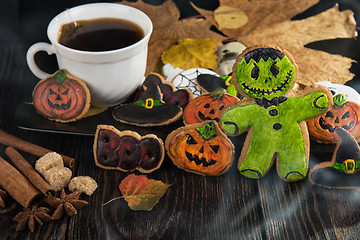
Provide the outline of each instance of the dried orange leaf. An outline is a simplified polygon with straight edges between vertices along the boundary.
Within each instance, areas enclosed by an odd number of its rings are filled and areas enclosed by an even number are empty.
[[[162,60],[164,64],[171,63],[174,67],[178,67],[184,69],[184,70],[192,68],[206,68],[211,69],[217,71],[217,60],[216,47],[217,41],[213,39],[207,38],[194,39],[192,38],[187,38],[179,40],[178,44],[174,45],[162,54]]]
[[[214,10],[214,17],[218,25],[220,30],[225,29],[234,29],[243,27],[247,22],[248,20],[246,13],[239,9],[228,6],[221,6]]]
[[[141,210],[150,211],[158,202],[162,196],[163,196],[170,185],[164,183],[160,181],[149,179],[144,175],[139,175],[131,174],[122,180],[119,186],[119,188],[124,198],[127,202],[129,207],[133,210]]]

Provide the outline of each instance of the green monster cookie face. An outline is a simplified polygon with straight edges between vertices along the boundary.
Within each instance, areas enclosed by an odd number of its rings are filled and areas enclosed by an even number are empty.
[[[295,75],[295,67],[291,60],[286,55],[280,51],[272,48],[257,48],[245,54],[236,67],[236,80],[241,90],[247,95],[256,99],[261,99],[265,98],[270,100],[276,97],[284,96],[287,91],[289,90],[293,83]]]

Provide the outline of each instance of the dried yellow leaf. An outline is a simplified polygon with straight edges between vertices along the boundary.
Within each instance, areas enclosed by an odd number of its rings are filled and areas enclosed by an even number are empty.
[[[85,117],[83,118],[88,117],[100,114],[108,109],[107,107],[99,107],[91,106],[88,111],[84,116]]]
[[[179,67],[185,70],[192,68],[207,68],[212,70],[217,71],[217,59],[216,48],[217,40],[208,38],[200,38],[196,39],[190,38],[186,38],[178,41],[178,44],[174,45],[162,54],[162,62],[165,64],[170,63],[175,67]]]
[[[218,25],[220,30],[223,29],[235,29],[243,27],[248,21],[248,17],[245,12],[237,8],[232,7],[228,6],[219,6],[218,8],[214,10],[214,17]]]

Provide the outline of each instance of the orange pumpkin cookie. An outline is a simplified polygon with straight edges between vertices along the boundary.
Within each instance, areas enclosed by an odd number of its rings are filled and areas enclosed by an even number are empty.
[[[204,94],[190,101],[184,110],[183,117],[185,124],[190,124],[208,121],[213,120],[219,123],[219,119],[221,111],[232,102],[240,101],[238,98],[226,93],[226,90],[222,88],[219,88],[210,93]]]
[[[88,111],[90,107],[90,103],[91,99],[89,90],[84,82],[78,78],[69,74],[66,70],[60,69],[52,75],[38,82],[34,89],[32,94],[33,104],[37,112],[42,116],[51,120],[64,123],[67,122],[75,121],[83,117]]]
[[[346,130],[358,141],[360,141],[360,105],[352,101],[348,101],[344,94],[338,94],[333,97],[333,105],[330,106],[329,110],[321,115],[311,119],[306,120],[310,136],[314,140],[321,143],[336,143],[340,139],[337,133],[336,128],[340,127]]]
[[[169,134],[165,142],[165,146],[168,155],[176,166],[186,171],[201,175],[214,176],[220,175],[226,172],[232,165],[234,157],[234,146],[228,137],[223,133],[221,131],[215,121],[209,121],[202,123],[196,123],[179,128]]]

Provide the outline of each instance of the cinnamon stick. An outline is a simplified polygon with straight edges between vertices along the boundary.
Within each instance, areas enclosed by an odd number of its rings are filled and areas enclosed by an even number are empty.
[[[2,130],[0,130],[0,143],[5,145],[10,146],[23,151],[39,157],[43,156],[47,153],[52,151],[43,147],[34,144],[26,141],[10,134]],[[70,168],[72,168],[74,164],[75,159],[64,155],[60,154],[62,156],[64,163],[64,165]]]
[[[6,154],[22,174],[26,177],[27,177],[30,182],[45,195],[50,195],[55,191],[39,174],[28,162],[27,160],[23,158],[23,156],[12,147],[7,147],[5,151]]]
[[[4,159],[0,157],[0,184],[7,192],[9,194],[18,202],[24,207],[30,207],[31,202],[37,197],[41,195],[41,192],[32,185],[27,178],[23,175],[16,169]]]

